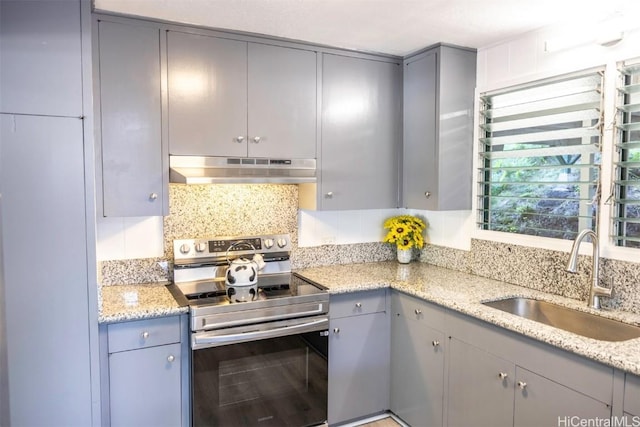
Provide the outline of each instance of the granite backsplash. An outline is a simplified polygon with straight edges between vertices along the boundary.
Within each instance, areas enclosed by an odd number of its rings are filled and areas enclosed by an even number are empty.
[[[99,265],[100,283],[106,285],[163,282],[172,279],[172,240],[200,236],[246,235],[274,233],[290,233],[293,247],[291,257],[293,269],[330,265],[395,260],[395,249],[390,245],[378,242],[343,245],[327,245],[315,247],[298,247],[297,224],[298,187],[294,185],[189,185],[171,184],[169,189],[170,197],[170,214],[164,218],[165,257],[144,259],[104,261]],[[591,257],[579,256],[579,274],[569,274],[565,270],[568,253],[482,240],[472,239],[469,251],[427,244],[420,254],[420,261],[575,299],[586,300],[590,283]],[[608,287],[613,280],[614,293],[612,298],[602,298],[603,306],[640,314],[640,264],[601,258],[601,283]]]

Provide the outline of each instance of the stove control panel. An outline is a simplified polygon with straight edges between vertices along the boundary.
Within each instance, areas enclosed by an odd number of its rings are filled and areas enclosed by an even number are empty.
[[[174,257],[176,261],[185,260],[196,260],[200,258],[225,257],[229,254],[234,254],[251,255],[255,253],[265,254],[279,252],[290,252],[291,248],[291,240],[289,234],[280,234],[278,235],[252,236],[234,237],[216,237],[200,239],[186,239],[174,240],[173,244],[174,252]]]

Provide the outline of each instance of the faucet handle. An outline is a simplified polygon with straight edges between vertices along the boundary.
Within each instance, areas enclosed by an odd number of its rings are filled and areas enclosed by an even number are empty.
[[[610,285],[607,289],[607,287],[597,286],[594,287],[594,294],[600,296],[611,297],[613,289],[614,281],[612,277]]]

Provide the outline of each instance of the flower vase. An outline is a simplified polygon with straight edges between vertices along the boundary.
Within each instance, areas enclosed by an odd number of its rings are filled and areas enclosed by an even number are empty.
[[[412,256],[412,249],[402,249],[398,248],[397,251],[397,258],[398,262],[402,264],[406,264],[410,263]]]

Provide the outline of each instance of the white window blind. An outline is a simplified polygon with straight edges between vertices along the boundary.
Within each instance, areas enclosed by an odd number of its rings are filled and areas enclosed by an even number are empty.
[[[599,196],[599,167],[601,156],[603,70],[599,69],[537,82],[500,91],[484,93],[480,99],[480,160],[478,225],[482,229],[572,240],[580,230],[586,228],[595,229],[597,200]]]
[[[620,77],[618,89],[617,121],[617,159],[615,163],[614,199],[613,232],[613,238],[618,246],[640,248],[640,63],[629,65],[623,63],[619,68]]]

